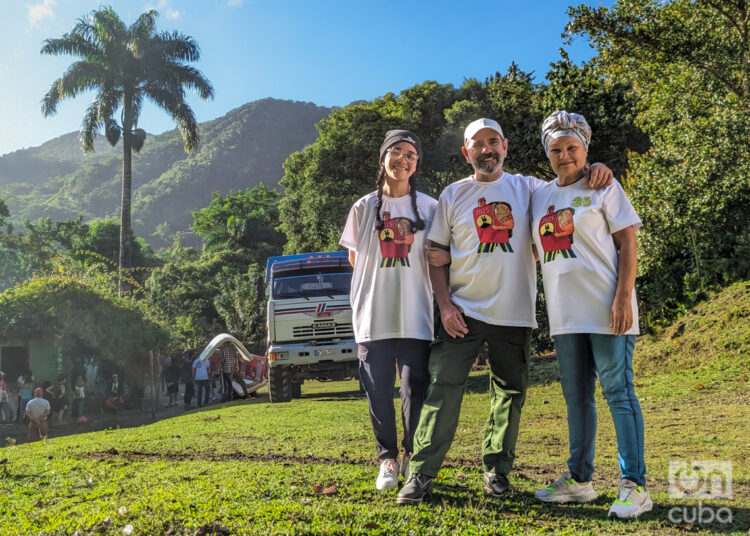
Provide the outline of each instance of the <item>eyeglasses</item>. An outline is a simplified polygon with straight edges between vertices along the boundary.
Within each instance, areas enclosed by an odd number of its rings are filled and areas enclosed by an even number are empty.
[[[393,148],[387,149],[392,158],[396,158],[397,159],[403,157],[410,163],[414,163],[418,160],[419,156],[416,152],[403,152],[400,148]]]

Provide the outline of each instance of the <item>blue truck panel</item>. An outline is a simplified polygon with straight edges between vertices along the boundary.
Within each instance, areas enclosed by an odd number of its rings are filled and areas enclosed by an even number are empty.
[[[302,263],[317,264],[326,265],[325,260],[331,260],[348,259],[348,252],[344,251],[336,252],[318,252],[298,254],[286,255],[270,257],[267,260],[267,268],[266,272],[265,283],[269,284],[271,272],[273,264],[295,261]]]

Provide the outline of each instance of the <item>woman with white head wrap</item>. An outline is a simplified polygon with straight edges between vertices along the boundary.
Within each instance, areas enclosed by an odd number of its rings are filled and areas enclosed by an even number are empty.
[[[595,382],[598,375],[613,418],[616,431],[621,475],[619,495],[609,511],[610,516],[635,517],[651,509],[653,504],[645,489],[645,468],[643,448],[643,419],[633,386],[632,354],[638,329],[637,308],[634,286],[636,271],[636,248],[635,233],[641,222],[619,183],[615,181],[603,190],[592,190],[583,180],[592,130],[582,115],[557,110],[543,122],[541,139],[557,178],[535,192],[532,199],[532,233],[537,250],[540,254],[551,334],[555,342],[563,392],[567,406],[570,444],[569,471],[547,488],[537,491],[535,497],[544,502],[589,502],[598,496],[591,483],[596,431]]]

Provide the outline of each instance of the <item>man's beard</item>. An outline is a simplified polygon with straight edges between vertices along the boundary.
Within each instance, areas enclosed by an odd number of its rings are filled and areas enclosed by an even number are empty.
[[[471,163],[475,170],[486,175],[491,175],[502,169],[504,161],[504,156],[496,152],[482,155],[476,159],[471,159]]]

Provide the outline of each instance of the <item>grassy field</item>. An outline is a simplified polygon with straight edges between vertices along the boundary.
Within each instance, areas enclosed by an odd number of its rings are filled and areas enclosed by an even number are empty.
[[[637,521],[617,521],[606,518],[608,506],[615,497],[618,475],[615,436],[605,401],[598,396],[600,422],[594,483],[601,497],[586,506],[554,506],[535,503],[532,492],[564,471],[567,446],[565,411],[554,362],[533,364],[531,388],[523,417],[516,470],[510,477],[516,492],[503,501],[484,497],[481,486],[480,443],[488,406],[486,371],[473,373],[467,390],[457,436],[438,480],[433,500],[419,507],[397,507],[394,492],[378,493],[373,484],[377,470],[366,402],[358,393],[356,382],[304,384],[302,399],[274,406],[263,400],[215,406],[138,428],[104,431],[0,449],[0,534],[170,534],[175,535],[242,534],[669,534],[695,533],[747,534],[750,529],[750,425],[750,283],[735,286],[685,316],[678,323],[638,342],[636,383],[645,416],[648,484],[656,508]],[[698,501],[669,498],[667,491],[669,461],[728,460],[733,461],[733,499],[702,502],[701,509],[726,507],[732,511],[732,523],[702,525],[669,521],[670,510],[677,507],[677,518],[698,508]],[[315,493],[323,487],[330,495]]]

